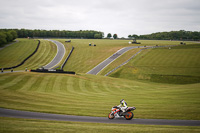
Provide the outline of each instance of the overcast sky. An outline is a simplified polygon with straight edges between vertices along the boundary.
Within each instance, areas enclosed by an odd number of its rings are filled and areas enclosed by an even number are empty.
[[[0,28],[16,28],[37,29],[56,30],[54,29],[63,30],[95,30],[104,32],[106,37],[108,33],[112,34],[117,33],[119,37],[126,37],[131,34],[137,34],[139,35],[165,31],[179,30],[200,31],[200,0],[0,0]]]

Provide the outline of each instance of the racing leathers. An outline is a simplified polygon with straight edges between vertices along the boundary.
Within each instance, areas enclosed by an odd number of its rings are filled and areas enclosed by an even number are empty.
[[[123,112],[125,112],[128,107],[126,102],[123,100],[120,105],[117,106],[120,107]]]

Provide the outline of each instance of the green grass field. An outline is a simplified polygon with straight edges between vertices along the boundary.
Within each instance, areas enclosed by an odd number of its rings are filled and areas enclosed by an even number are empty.
[[[132,49],[128,51],[122,55],[118,58],[116,58],[118,59],[114,61],[109,65],[101,71],[97,74],[99,75],[103,75],[107,74],[107,73],[120,65],[126,61],[132,56],[137,53],[137,52],[141,50],[141,48],[135,48],[137,49]]]
[[[179,85],[160,84],[152,83],[145,83],[136,81],[106,77],[101,76],[87,75],[86,74],[73,76],[74,75],[58,74],[45,74],[25,72],[23,73],[19,73],[1,74],[0,77],[1,81],[0,82],[0,107],[16,109],[22,110],[26,110],[64,114],[74,115],[95,116],[106,117],[112,106],[119,104],[120,99],[125,98],[129,106],[136,106],[135,116],[136,118],[169,119],[192,119],[199,120],[200,118],[199,112],[200,110],[199,84]]]
[[[18,38],[19,42],[12,45],[1,50],[0,53],[0,67],[9,67],[20,64],[20,63],[34,51],[37,46],[38,42],[37,40],[27,39],[19,39]],[[49,41],[43,40],[41,38],[40,42],[41,41],[38,51],[21,66],[13,70],[25,70],[25,68],[30,69],[36,69],[49,63],[53,59],[57,52],[57,50],[56,45]]]
[[[17,70],[22,70],[26,68],[31,69],[36,69],[42,66],[44,66],[48,64],[55,56],[57,52],[57,48],[55,44],[49,41],[44,40],[40,40],[41,42],[40,46],[37,52],[28,60],[21,66],[15,70],[19,69]]]
[[[8,118],[4,118],[0,117],[0,126],[1,132],[16,132],[14,133],[20,132],[18,133],[25,132],[31,133],[40,132],[48,132],[59,133],[80,133],[78,132],[85,133],[109,133],[114,132],[118,133],[123,132],[129,132],[140,133],[142,132],[155,133],[196,133],[200,132],[200,127],[196,127],[178,126],[161,126],[147,125],[143,125],[115,124],[110,124],[90,123],[70,122],[49,121],[41,120],[32,120]]]
[[[31,54],[32,54],[35,49],[36,49],[38,42],[37,40],[27,39],[16,39],[20,41],[9,46],[4,48],[5,49],[0,50],[0,68],[11,67],[19,64],[27,57]]]
[[[145,80],[162,83],[162,82],[169,83],[185,84],[190,83],[199,83],[200,81],[200,61],[199,63],[200,55],[200,45],[198,44],[193,44],[195,45],[191,45],[172,47],[171,49],[167,48],[159,48],[147,50],[144,51],[136,57],[129,62],[129,63],[112,73],[111,76],[114,77],[139,80]]]
[[[73,71],[77,72],[78,73],[86,73],[104,60],[109,57],[120,49],[124,47],[133,46],[142,46],[146,45],[146,46],[165,45],[176,45],[180,43],[181,42],[173,41],[147,41],[143,40],[139,41],[143,44],[137,45],[139,44],[129,44],[127,43],[131,40],[116,40],[96,39],[72,39],[72,42],[70,43],[65,43],[65,39],[61,39],[57,41],[59,41],[66,45],[68,45],[69,49],[72,45],[73,46],[75,47],[74,51],[65,67],[64,66],[64,70]],[[89,46],[89,42],[90,43],[98,45],[96,47],[92,46]],[[124,61],[123,58],[120,60],[119,61],[120,63]],[[106,70],[104,73],[108,71],[110,70]],[[113,67],[109,68],[112,70]]]
[[[76,39],[72,39],[72,43],[65,43],[63,38],[58,40],[64,44],[67,54],[73,45],[75,49],[64,69],[70,71],[75,71],[77,75],[35,73],[31,72],[11,73],[0,74],[0,107],[13,109],[62,114],[106,117],[110,111],[111,107],[119,104],[120,99],[124,98],[129,106],[134,106],[138,109],[134,110],[135,118],[166,119],[200,120],[200,100],[199,93],[200,82],[192,82],[194,78],[199,76],[199,45],[189,45],[178,47],[174,47],[171,49],[163,48],[148,50],[144,51],[115,73],[110,77],[100,76],[122,63],[138,51],[138,49],[129,51],[115,61],[98,75],[88,75],[83,73],[85,73],[123,47],[132,46],[128,44],[128,40],[89,40],[85,39],[81,40]],[[199,127],[158,126],[138,125],[101,124],[93,123],[61,122],[6,118],[0,117],[0,132],[90,132],[118,132],[125,131],[146,132],[199,132]],[[36,68],[50,61],[56,53],[55,44],[41,39],[41,45],[37,53],[26,62],[19,70],[24,70],[25,67],[32,68]],[[177,75],[183,77],[191,76],[192,81],[187,80],[188,84],[175,84],[171,82],[163,83],[163,80],[159,77],[152,80],[147,80],[146,75]],[[181,43],[174,41],[138,41],[145,45],[172,45]],[[3,49],[7,52],[1,53],[2,58],[9,51],[15,50],[14,43],[10,49]],[[89,47],[89,43],[95,43],[97,47]],[[139,74],[140,78],[134,76]]]
[[[98,64],[102,61],[107,58],[118,50],[122,48],[123,47],[128,46],[128,43],[124,41],[108,40],[89,39],[81,39],[83,40],[77,39],[72,39],[72,42],[69,44],[67,45],[74,46],[75,48],[73,52],[73,53],[68,61],[68,62],[64,68],[64,70],[73,71],[77,72],[78,73],[85,73],[87,72]],[[89,46],[89,42],[90,43],[98,45],[96,47],[92,46]],[[64,40],[58,40],[64,44]]]

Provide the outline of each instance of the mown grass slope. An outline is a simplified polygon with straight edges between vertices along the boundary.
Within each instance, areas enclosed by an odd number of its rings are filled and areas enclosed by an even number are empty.
[[[117,67],[129,59],[131,58],[129,57],[131,57],[143,48],[135,48],[133,49],[132,49],[128,51],[119,57],[106,67],[102,70],[101,69],[100,73],[97,74],[99,75],[105,75],[109,72]]]
[[[193,83],[199,83],[200,81],[200,61],[199,63],[200,55],[200,45],[198,44],[193,44],[195,45],[191,45],[172,47],[171,49],[167,48],[159,48],[147,50],[143,51],[143,52],[133,59],[127,64],[119,69],[114,73],[111,74],[112,77],[124,78],[129,79],[135,79],[146,80],[155,82],[176,83],[180,84]]]
[[[19,64],[27,57],[31,54],[32,54],[35,49],[36,49],[38,42],[37,40],[29,39],[19,39],[18,38],[19,42],[12,45],[1,50],[0,53],[0,67],[11,67]],[[13,70],[25,70],[25,68],[30,69],[36,69],[49,63],[55,56],[57,52],[57,48],[56,45],[49,41],[41,39],[40,41],[41,41],[38,51],[23,64],[23,65],[16,68]]]
[[[173,41],[147,41],[143,40],[139,41],[142,43],[140,45],[136,44],[131,44],[127,43],[131,40],[118,40],[98,39],[74,39],[70,40],[73,42],[69,43],[65,43],[65,41],[66,40],[62,39],[57,40],[61,42],[65,45],[68,45],[69,49],[72,45],[73,46],[75,47],[74,51],[69,60],[63,70],[74,71],[78,73],[85,73],[87,72],[106,59],[116,52],[120,49],[124,47],[133,46],[142,46],[146,45],[146,46],[165,45],[176,45],[180,43],[181,42]],[[89,46],[89,43],[94,44],[96,44],[96,47],[92,46]],[[122,57],[118,63],[120,62],[123,63],[124,59]],[[114,67],[109,68],[112,70],[113,68]],[[106,72],[108,71],[110,70],[106,70]],[[104,71],[103,75],[105,73]]]
[[[55,74],[45,74],[25,72],[23,73],[0,74],[0,107],[14,109],[56,113],[73,115],[96,116],[106,117],[110,111],[111,107],[119,104],[119,101],[123,98],[126,100],[129,106],[136,106],[135,115],[136,118],[169,119],[192,119],[199,120],[200,118],[199,112],[200,110],[199,84],[179,85],[160,84],[152,83],[146,83],[130,80],[90,75],[77,75]]]
[[[38,42],[37,40],[29,39],[16,39],[20,41],[18,42],[13,44],[0,50],[0,68],[10,67],[15,66],[19,64],[26,58],[31,54],[32,54],[35,49],[36,49]]]
[[[73,71],[77,72],[78,73],[85,73],[87,72],[98,64],[102,61],[110,56],[118,50],[125,46],[127,46],[128,43],[124,41],[107,40],[89,39],[72,39],[72,42],[68,45],[74,46],[75,48],[72,55],[71,56],[64,68],[64,70]],[[89,43],[96,44],[96,47],[93,46],[89,46]],[[64,40],[58,40],[61,41],[65,45]]]
[[[133,124],[135,125],[129,124],[111,124],[91,123],[71,122],[66,122],[38,120],[23,119],[7,118],[1,118],[0,116],[0,126],[1,132],[26,132],[31,133],[40,132],[44,132],[65,133],[75,133],[79,132],[84,133],[98,133],[125,132],[130,132],[139,133],[143,132],[154,133],[182,133],[188,133],[193,132],[191,133],[196,133],[200,132],[200,127],[196,127],[178,126],[167,126],[159,125],[161,126],[155,125],[139,125]]]
[[[57,52],[57,48],[55,44],[50,41],[45,40],[41,39],[40,41],[40,43],[41,41],[40,46],[37,52],[23,64],[23,65],[16,69],[17,70],[24,70],[25,68],[32,69],[36,69],[40,67],[44,66],[51,62],[55,56]]]
[[[200,83],[187,84],[183,85],[148,82],[134,80],[137,78],[132,78],[133,75],[127,75],[123,73],[125,77],[117,78],[80,74],[75,75],[57,74],[28,73],[23,73],[16,73],[0,74],[0,107],[13,109],[55,113],[62,114],[77,115],[106,117],[110,111],[111,107],[119,104],[119,102],[123,97],[127,102],[129,106],[134,106],[137,108],[134,112],[136,118],[167,119],[187,119],[200,120],[200,104],[199,89]],[[101,124],[93,123],[63,122],[6,118],[0,117],[0,132],[88,132],[160,132],[199,132],[199,127],[158,126],[138,125]],[[127,40],[120,41],[116,40],[72,40],[72,43],[68,44],[63,39],[59,41],[62,41],[66,48],[71,48],[72,45],[75,46],[75,51],[66,66],[64,70],[71,70],[80,73],[85,73],[102,61],[114,53],[119,49],[126,46],[130,46]],[[51,60],[56,52],[55,45],[42,39],[41,45],[39,51],[19,69],[30,68],[37,68],[37,66],[45,64]],[[101,74],[105,73],[117,65],[122,63],[136,52],[135,50],[131,50],[114,62],[108,68],[104,69]],[[144,45],[160,45],[179,44],[179,42],[163,41],[140,41]],[[135,61],[147,58],[147,59],[137,63],[142,67],[148,59],[148,55],[152,51],[146,51],[133,60]],[[150,74],[169,74],[169,71],[165,71],[161,70],[159,64],[156,64],[156,70],[158,67],[160,71],[150,71],[142,68],[143,72]],[[195,72],[189,72],[193,78],[197,73],[195,68],[196,64],[188,63]],[[137,69],[129,64],[129,67],[124,69],[131,70],[134,74],[138,72]],[[174,58],[175,62],[181,58],[177,55],[182,52],[179,51]],[[160,51],[156,56],[164,56],[165,51]],[[95,43],[97,47],[89,47],[88,43]],[[174,68],[170,67],[174,62],[167,64],[172,71]],[[188,57],[186,56],[186,62],[181,63],[184,65],[187,64]],[[173,73],[180,74],[176,68]],[[186,69],[183,74],[181,70],[183,76],[187,75]],[[186,54],[189,49],[184,49]],[[155,49],[155,53],[160,49]],[[162,67],[166,65],[164,61]],[[175,50],[174,47],[170,50]],[[181,47],[176,47],[180,50]],[[131,80],[125,78],[135,79]]]

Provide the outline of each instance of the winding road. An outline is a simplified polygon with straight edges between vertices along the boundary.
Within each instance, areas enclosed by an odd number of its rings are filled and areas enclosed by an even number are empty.
[[[57,49],[57,53],[53,60],[48,64],[45,66],[44,65],[44,69],[51,69],[57,65],[63,58],[65,54],[65,48],[63,44],[59,42],[54,40],[46,39],[47,40],[53,42],[55,45],[56,43]]]
[[[99,64],[91,70],[88,72],[87,73],[87,74],[91,74],[96,75],[107,66],[115,60],[126,52],[134,48],[142,48],[145,46],[132,46],[130,47],[126,47],[119,50],[111,56],[109,57],[105,60]]]
[[[173,120],[155,119],[138,119],[126,120],[123,118],[118,118],[111,120],[107,119],[109,118],[102,117],[98,117],[80,116],[65,115],[57,114],[43,113],[35,112],[23,111],[8,109],[0,108],[0,116],[3,117],[12,117],[17,118],[32,119],[49,120],[64,121],[83,122],[100,123],[104,123],[123,124],[135,124],[154,125],[164,125],[183,126],[200,126],[200,121],[198,120]]]

